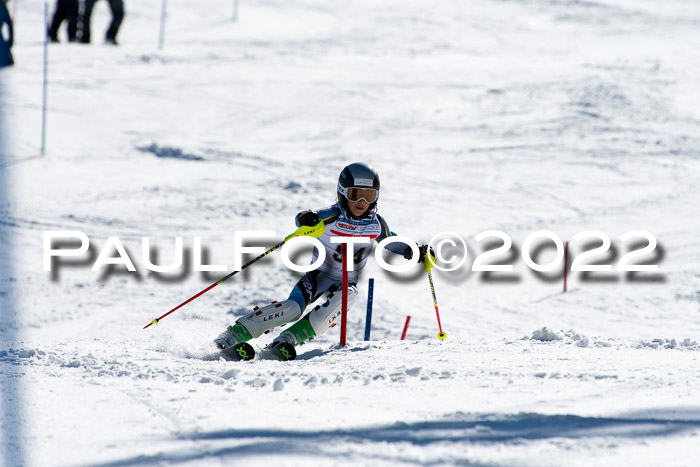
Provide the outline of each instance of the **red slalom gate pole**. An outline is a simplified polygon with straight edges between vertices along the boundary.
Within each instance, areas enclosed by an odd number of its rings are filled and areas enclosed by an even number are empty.
[[[565,244],[564,261],[564,287],[563,292],[567,292],[567,282],[568,262],[568,250],[569,244],[568,240]]]
[[[401,340],[405,340],[411,317],[409,314],[406,319],[405,323],[401,337]]]
[[[347,250],[347,243],[343,243],[341,252],[342,258],[342,305],[341,320],[340,343],[341,347],[346,345],[346,337],[348,298],[347,294],[348,292]]]

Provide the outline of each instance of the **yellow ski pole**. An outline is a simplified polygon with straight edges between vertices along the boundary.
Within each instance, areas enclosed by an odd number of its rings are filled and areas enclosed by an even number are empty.
[[[424,265],[424,268],[428,275],[434,305],[439,329],[439,332],[437,336],[440,340],[444,340],[446,337],[446,333],[442,329],[436,295],[433,281],[431,271],[432,268],[435,264],[433,257],[430,251],[430,249],[426,249],[425,256],[423,261]]]

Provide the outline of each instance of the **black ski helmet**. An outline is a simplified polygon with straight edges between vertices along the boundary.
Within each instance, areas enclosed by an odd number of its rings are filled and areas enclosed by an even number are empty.
[[[344,168],[339,175],[337,196],[340,204],[346,210],[348,206],[345,194],[348,188],[356,187],[359,188],[372,188],[377,190],[377,197],[370,205],[367,211],[368,213],[376,209],[380,188],[380,181],[379,176],[375,170],[369,165],[361,162],[357,162],[349,165]]]

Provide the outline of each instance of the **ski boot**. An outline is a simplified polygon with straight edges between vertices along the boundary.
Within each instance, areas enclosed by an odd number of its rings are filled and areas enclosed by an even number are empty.
[[[279,335],[272,343],[263,350],[262,358],[272,358],[280,360],[293,360],[296,356],[296,352],[291,352],[294,348],[317,336],[324,334],[327,330],[335,326],[341,315],[341,309],[342,295],[339,290],[327,294],[327,300],[322,304],[315,307],[301,319]],[[351,285],[348,289],[348,309],[352,307],[357,297],[357,289]]]
[[[255,355],[255,351],[251,345],[246,342],[253,337],[247,329],[239,323],[235,323],[234,325],[230,326],[214,340],[214,343],[219,350],[222,357],[226,359],[235,361],[252,359]]]
[[[298,304],[292,300],[286,300],[281,302],[274,301],[270,304],[261,308],[256,306],[251,313],[238,319],[236,323],[230,327],[214,340],[215,344],[225,358],[236,360],[250,360],[255,354],[253,347],[246,343],[251,339],[259,337],[273,328],[297,320],[301,315],[301,310]]]
[[[253,338],[252,334],[241,324],[237,322],[234,325],[230,326],[214,340],[214,343],[219,350],[225,350],[234,346],[237,344],[246,342]]]
[[[296,356],[295,346],[302,345],[305,341],[313,339],[316,335],[309,319],[309,313],[306,316],[283,332],[266,347],[261,355],[262,358],[287,361],[288,360],[294,360]]]

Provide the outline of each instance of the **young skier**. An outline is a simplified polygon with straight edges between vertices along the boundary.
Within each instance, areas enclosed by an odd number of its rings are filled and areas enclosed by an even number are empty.
[[[391,232],[386,222],[377,212],[380,184],[379,176],[371,166],[363,163],[353,163],[344,168],[339,175],[336,204],[317,211],[303,211],[296,216],[296,226],[317,226],[322,222],[325,227],[322,235],[318,238],[326,250],[326,259],[319,268],[304,275],[293,288],[287,300],[273,303],[262,308],[255,308],[253,312],[239,319],[213,341],[227,358],[238,359],[252,358],[253,350],[246,342],[273,328],[292,322],[297,322],[278,336],[265,350],[271,357],[286,360],[295,358],[294,347],[309,339],[322,334],[335,325],[341,314],[342,300],[342,267],[341,244],[331,242],[331,238],[341,236],[360,236],[369,238],[371,242],[364,244],[355,244],[353,250],[354,270],[348,272],[348,312],[357,300],[357,280],[372,250],[372,242],[379,242],[396,234]],[[388,244],[387,249],[408,259],[412,258],[413,250],[401,242]],[[326,302],[315,307],[298,321],[306,307],[323,296]],[[419,263],[426,260],[427,244],[420,247]],[[319,257],[315,248],[312,263]]]

